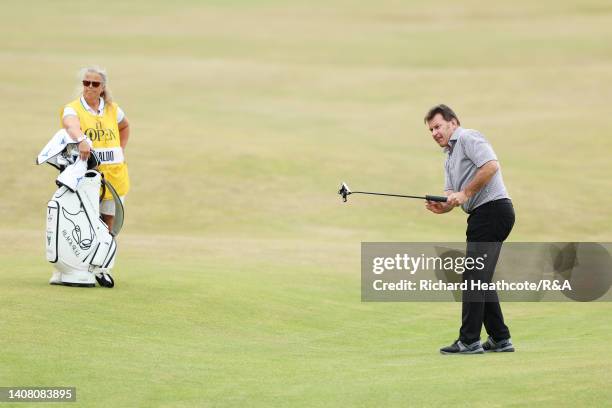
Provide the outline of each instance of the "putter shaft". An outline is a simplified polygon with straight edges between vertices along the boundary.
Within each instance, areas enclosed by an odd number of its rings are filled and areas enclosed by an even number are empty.
[[[422,199],[426,199],[426,197],[424,196],[401,195],[397,194],[379,193],[369,192],[355,191],[350,193],[351,194],[363,194],[374,195],[385,196],[398,197],[407,198]]]
[[[437,202],[447,202],[447,197],[441,196],[428,195],[422,196],[404,195],[396,194],[382,193],[359,191],[351,191],[346,184],[347,183],[342,182],[340,189],[338,193],[342,197],[344,202],[346,202],[348,195],[355,194],[362,194],[393,197],[408,198],[425,200]]]

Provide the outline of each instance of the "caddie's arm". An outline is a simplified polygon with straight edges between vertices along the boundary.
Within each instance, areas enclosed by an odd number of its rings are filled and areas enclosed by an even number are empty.
[[[129,123],[127,117],[124,117],[122,121],[118,123],[119,132],[120,138],[120,146],[124,151],[126,147],[128,142],[130,131],[129,127]]]
[[[426,208],[434,213],[439,214],[450,212],[455,206],[450,204],[449,202],[437,202],[426,200]],[[448,197],[454,193],[452,190],[446,190],[444,194]]]
[[[63,118],[62,123],[68,134],[75,142],[79,142],[78,146],[81,160],[86,161],[89,157],[91,153],[91,147],[87,139],[80,129],[80,123],[78,117],[74,115],[68,115]]]
[[[448,196],[448,202],[450,205],[457,206],[464,204],[469,199],[482,189],[491,179],[499,169],[499,164],[495,159],[487,162],[479,168],[473,178],[468,184],[463,191],[453,193]]]

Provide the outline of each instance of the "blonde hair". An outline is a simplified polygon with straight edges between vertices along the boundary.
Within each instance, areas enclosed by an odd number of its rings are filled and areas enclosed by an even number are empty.
[[[100,75],[102,79],[102,85],[104,88],[103,93],[102,91],[101,96],[104,100],[105,104],[110,104],[112,101],[112,95],[111,91],[108,86],[108,76],[105,69],[95,65],[91,66],[85,67],[80,70],[78,75],[79,81],[83,81],[87,73],[94,73]],[[78,94],[81,95],[82,93],[81,86],[79,86]]]

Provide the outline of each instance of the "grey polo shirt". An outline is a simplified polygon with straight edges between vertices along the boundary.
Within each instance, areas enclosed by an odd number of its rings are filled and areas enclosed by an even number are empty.
[[[452,135],[449,141],[449,147],[443,148],[447,156],[445,163],[445,191],[450,190],[457,192],[464,190],[481,166],[492,160],[498,160],[496,155],[489,143],[481,133],[472,129],[466,129],[458,127]],[[477,207],[491,201],[506,198],[510,198],[505,187],[500,169],[482,189],[461,206],[467,214]]]

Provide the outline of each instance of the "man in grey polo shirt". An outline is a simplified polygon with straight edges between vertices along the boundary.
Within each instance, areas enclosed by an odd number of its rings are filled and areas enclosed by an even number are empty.
[[[427,201],[426,208],[436,214],[447,213],[459,205],[468,215],[466,236],[467,240],[467,257],[486,256],[485,268],[481,270],[474,268],[464,271],[463,281],[491,282],[502,244],[511,232],[515,219],[514,210],[503,181],[498,159],[491,146],[481,133],[475,130],[460,128],[460,121],[452,109],[445,105],[437,105],[430,109],[425,117],[425,121],[434,139],[447,155],[445,163],[445,193],[449,200],[445,203]],[[514,351],[509,330],[505,323],[496,291],[485,291],[467,290],[462,293],[462,323],[459,334],[459,339],[449,346],[440,349],[441,354],[479,354],[486,351],[505,352]],[[484,344],[480,344],[480,333],[483,323],[489,336]]]

